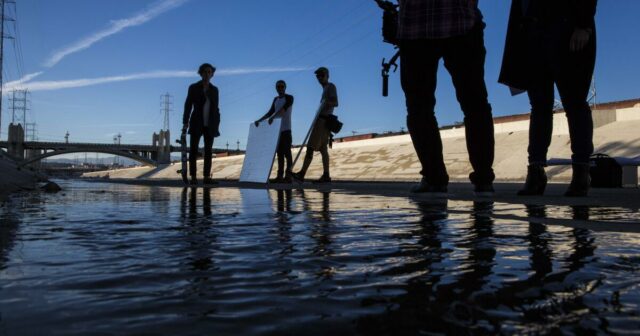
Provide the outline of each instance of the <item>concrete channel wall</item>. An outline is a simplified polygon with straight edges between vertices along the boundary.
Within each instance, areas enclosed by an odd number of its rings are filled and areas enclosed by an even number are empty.
[[[420,166],[408,134],[402,135],[347,142],[335,143],[330,151],[331,161],[331,175],[334,180],[370,181],[417,181],[420,177]],[[595,152],[607,154],[611,156],[640,157],[640,103],[632,107],[626,108],[599,110],[594,112],[594,136]],[[519,182],[525,180],[527,161],[528,129],[529,119],[495,124],[496,150],[494,164],[497,181],[510,181]],[[468,175],[471,170],[466,147],[464,127],[441,130],[445,161],[452,181],[468,181]],[[137,178],[164,179],[178,179],[179,163],[152,168],[144,167],[105,172],[86,173],[84,177]],[[565,113],[555,113],[554,118],[554,131],[552,141],[547,158],[570,158],[571,154],[568,128]],[[239,177],[244,156],[232,156],[214,159],[213,168],[213,177],[219,179],[235,179]],[[555,166],[546,168],[552,182],[566,182],[570,180],[571,171],[569,166]],[[314,179],[319,177],[322,171],[320,154],[316,153],[314,160],[307,174],[307,178]],[[199,161],[198,173],[202,173],[202,161]],[[301,165],[301,158],[293,170],[298,170]],[[294,157],[298,150],[294,147]],[[274,165],[272,175],[276,174]]]

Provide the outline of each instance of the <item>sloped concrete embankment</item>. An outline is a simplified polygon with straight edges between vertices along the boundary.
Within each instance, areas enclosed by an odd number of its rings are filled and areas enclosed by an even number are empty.
[[[336,180],[365,181],[417,181],[420,177],[420,166],[408,134],[373,139],[340,143],[336,143],[330,151],[332,178]],[[640,105],[632,108],[594,112],[594,141],[596,153],[604,153],[612,156],[637,157],[640,153]],[[494,164],[497,181],[510,182],[521,182],[526,178],[528,134],[528,119],[495,125],[496,150]],[[446,164],[452,181],[468,181],[468,175],[471,170],[464,135],[464,128],[441,130]],[[181,167],[178,163],[155,168],[143,167],[104,172],[87,173],[84,177],[102,177],[132,179],[138,178],[159,179],[180,179],[176,171]],[[554,133],[548,154],[548,158],[571,158],[569,134],[565,114],[557,112],[554,116]],[[217,179],[238,179],[245,156],[232,156],[214,159],[212,175]],[[547,170],[551,182],[569,182],[571,175],[570,166],[551,166]],[[317,154],[306,176],[313,179],[322,175],[321,157]],[[203,161],[198,161],[198,173],[201,174]],[[304,152],[294,170],[300,169]],[[294,157],[299,149],[294,148]],[[275,165],[271,175],[275,175]]]
[[[10,193],[22,190],[31,190],[35,189],[38,182],[45,181],[45,177],[30,170],[28,168],[18,169],[14,161],[2,154],[0,154],[0,200],[5,199]]]

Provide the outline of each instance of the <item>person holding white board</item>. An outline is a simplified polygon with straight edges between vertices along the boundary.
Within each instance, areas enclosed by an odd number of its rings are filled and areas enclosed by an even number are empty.
[[[276,183],[292,183],[292,160],[291,147],[292,143],[291,120],[292,106],[294,99],[292,95],[286,94],[286,82],[283,80],[278,80],[275,85],[278,96],[275,97],[268,112],[254,123],[257,128],[260,122],[268,119],[270,125],[276,117],[281,119],[280,134],[278,144],[276,151],[278,163],[277,173],[277,177],[269,182]],[[286,171],[284,167],[286,159]]]

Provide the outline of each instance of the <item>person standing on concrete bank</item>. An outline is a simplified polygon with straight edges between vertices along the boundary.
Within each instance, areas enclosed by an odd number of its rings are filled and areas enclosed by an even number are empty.
[[[547,181],[545,171],[547,151],[551,141],[553,125],[554,91],[554,83],[557,88],[568,120],[572,154],[572,179],[565,196],[586,196],[590,185],[589,168],[589,159],[594,150],[592,113],[587,100],[595,64],[596,46],[595,16],[597,0],[557,0],[553,1],[531,0],[513,0],[510,15],[501,72],[499,78],[500,82],[520,91],[527,91],[531,106],[528,154],[528,172],[524,187],[517,195],[540,195],[544,193]]]
[[[484,79],[485,50],[483,32],[485,26],[476,0],[399,0],[398,34],[401,62],[401,84],[405,94],[407,111],[407,125],[413,144],[422,167],[422,181],[412,188],[411,192],[436,194],[447,192],[449,177],[444,163],[442,143],[435,114],[435,94],[438,64],[440,59],[444,59],[444,65],[451,76],[464,117],[465,132],[470,161],[473,171],[469,176],[477,195],[489,195],[494,192],[493,181],[495,177],[492,167],[494,156],[494,135],[492,114]]]
[[[328,146],[330,141],[331,133],[326,124],[326,117],[333,114],[334,108],[338,106],[338,101],[337,90],[334,84],[329,82],[329,70],[325,67],[320,67],[315,72],[316,77],[323,90],[318,117],[313,126],[307,145],[307,149],[302,167],[300,171],[292,174],[295,179],[299,181],[303,181],[306,173],[313,159],[314,151],[320,151],[322,159],[323,171],[322,176],[314,182],[321,183],[326,183],[331,182],[329,167],[329,161]]]
[[[259,123],[264,120],[268,119],[268,123],[271,124],[275,118],[280,118],[281,122],[279,140],[276,151],[278,163],[277,177],[270,182],[278,183],[292,183],[292,158],[291,147],[292,143],[291,122],[292,105],[294,100],[293,96],[286,93],[286,84],[284,80],[278,80],[275,85],[278,95],[274,99],[269,110],[265,115],[255,122],[255,126],[259,128]],[[285,159],[286,161],[286,172],[284,168]]]
[[[218,88],[210,83],[216,69],[211,64],[205,63],[199,67],[198,74],[202,77],[201,81],[194,83],[189,86],[186,101],[185,99],[183,118],[183,131],[188,128],[188,132],[190,135],[189,172],[191,177],[191,184],[197,184],[196,172],[198,148],[201,136],[204,140],[204,164],[203,175],[205,184],[213,184],[214,182],[211,178],[212,153],[213,139],[219,136],[220,115],[218,106],[219,100],[219,95]]]

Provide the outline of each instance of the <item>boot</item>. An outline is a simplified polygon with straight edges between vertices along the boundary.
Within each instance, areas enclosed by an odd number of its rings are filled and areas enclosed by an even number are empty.
[[[572,167],[573,172],[572,175],[572,179],[568,189],[567,190],[564,195],[570,197],[583,197],[587,196],[590,184],[589,165],[587,164],[573,164]]]
[[[542,195],[544,193],[547,183],[547,177],[545,173],[544,167],[541,165],[529,165],[526,179],[525,184],[523,188],[517,192],[517,195],[522,196]]]

